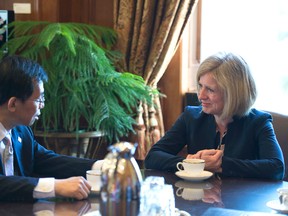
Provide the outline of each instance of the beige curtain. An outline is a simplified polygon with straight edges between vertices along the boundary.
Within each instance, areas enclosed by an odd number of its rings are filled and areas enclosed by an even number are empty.
[[[147,84],[152,87],[157,88],[157,84],[164,73],[179,44],[180,38],[189,18],[196,0],[114,0],[114,28],[118,34],[118,43],[116,48],[124,54],[123,60],[120,64],[118,69],[122,71],[127,71],[142,76]],[[137,123],[135,130],[137,134],[130,137],[130,142],[138,142],[138,149],[135,157],[140,160],[144,159],[151,146],[160,139],[160,137],[164,134],[164,130],[161,107],[159,98],[153,98],[157,107],[148,107],[144,104],[139,105]]]

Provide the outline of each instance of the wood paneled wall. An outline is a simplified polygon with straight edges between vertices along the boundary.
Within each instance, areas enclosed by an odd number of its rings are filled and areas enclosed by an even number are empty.
[[[31,20],[51,21],[60,22],[79,22],[100,25],[113,28],[113,0],[0,0],[0,10],[13,10],[13,3],[31,3],[31,14],[16,14],[14,19],[24,21]],[[166,130],[170,128],[182,111],[183,97],[180,86],[181,86],[181,47],[180,45],[166,72],[159,83],[159,87],[162,93],[166,94],[167,98],[163,98],[161,102],[163,110],[164,125]]]
[[[161,99],[161,104],[163,112],[163,118],[165,130],[167,131],[172,125],[176,120],[181,113],[183,109],[183,97],[181,87],[182,82],[181,75],[181,60],[182,54],[181,56],[182,45],[180,44],[166,71],[161,79],[158,84],[158,86],[162,93],[163,93],[168,97]]]
[[[113,27],[113,0],[54,0],[0,0],[0,9],[7,10],[13,10],[13,3],[31,3],[31,14],[15,14],[15,20],[19,20],[23,21],[30,20],[53,21],[58,22],[80,22],[84,23],[101,25],[109,27]],[[112,11],[108,13],[107,11]]]
[[[61,8],[61,13],[59,13],[59,20],[62,22],[80,22],[84,23],[101,25],[109,27],[113,27],[113,0],[104,0],[106,1],[100,0],[59,0],[59,8]]]

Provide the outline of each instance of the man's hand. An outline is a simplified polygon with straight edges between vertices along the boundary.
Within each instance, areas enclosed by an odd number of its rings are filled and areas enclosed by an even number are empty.
[[[69,198],[74,198],[80,200],[87,198],[90,192],[91,188],[90,184],[88,182],[85,178],[81,177],[70,177],[72,178],[64,179],[56,179],[55,182],[55,195]]]
[[[204,150],[199,151],[195,154],[188,154],[186,158],[193,158],[204,159],[205,161],[205,170],[213,172],[216,172],[221,173],[222,171],[221,164],[222,166],[222,161],[223,151],[221,150],[210,149],[206,149]]]

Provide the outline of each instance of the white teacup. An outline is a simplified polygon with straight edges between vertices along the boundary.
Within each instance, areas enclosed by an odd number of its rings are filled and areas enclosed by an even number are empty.
[[[89,183],[92,187],[91,191],[95,191],[99,192],[101,187],[101,170],[90,170],[86,171],[86,178]]]
[[[288,207],[288,188],[281,188],[277,189],[277,190],[279,197],[280,204],[286,207]]]
[[[177,165],[177,169],[181,171],[183,170],[192,174],[198,174],[203,172],[205,165],[205,160],[201,159],[185,159],[181,162],[178,162]]]

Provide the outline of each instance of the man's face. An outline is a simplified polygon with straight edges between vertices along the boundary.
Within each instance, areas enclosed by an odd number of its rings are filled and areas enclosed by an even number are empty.
[[[18,124],[27,125],[31,125],[37,120],[38,120],[41,113],[40,110],[44,108],[44,87],[43,82],[34,82],[34,91],[32,95],[25,101],[21,103],[18,103],[19,107],[17,108]]]

